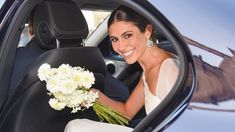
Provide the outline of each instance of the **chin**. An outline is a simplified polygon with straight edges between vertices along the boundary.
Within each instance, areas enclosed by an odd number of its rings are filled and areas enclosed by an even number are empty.
[[[125,59],[126,63],[129,64],[133,64],[137,61],[135,60],[129,59]]]

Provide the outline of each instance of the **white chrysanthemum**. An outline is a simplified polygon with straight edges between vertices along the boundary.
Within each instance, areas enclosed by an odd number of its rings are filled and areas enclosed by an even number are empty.
[[[86,100],[83,105],[84,107],[88,108],[92,106],[93,106],[94,103],[98,97],[98,92],[88,91],[90,92],[87,92],[85,96],[85,100]]]
[[[50,99],[49,103],[51,107],[57,110],[60,110],[67,106],[67,107],[72,108],[72,113],[74,113],[83,108],[83,107],[88,108],[94,105],[94,103],[98,97],[98,93],[94,93],[93,91],[88,91],[84,89],[89,89],[94,83],[95,79],[93,73],[88,71],[83,68],[79,67],[71,67],[71,66],[67,64],[63,64],[57,68],[51,68],[50,65],[45,63],[39,68],[38,75],[39,76],[41,81],[46,81],[46,85],[47,89],[50,93],[49,94],[55,98]]]
[[[78,90],[76,91],[70,95],[68,96],[67,97],[67,106],[71,108],[73,108],[77,106],[80,106],[84,100],[83,96],[85,92],[86,91],[80,90]]]
[[[47,82],[46,86],[48,91],[49,91],[53,94],[54,93],[60,92],[61,87],[60,83],[62,83],[60,81],[53,77],[51,77]]]
[[[57,93],[53,93],[54,96],[57,100],[58,98],[58,101],[62,102],[66,102],[67,101],[67,95],[62,94],[64,93],[58,92]],[[66,103],[66,104],[67,104],[68,103]]]
[[[74,92],[75,92],[76,88],[77,90],[78,85],[79,84],[75,81],[71,79],[68,79],[61,82],[61,87],[60,92],[62,92],[64,94],[70,94]]]
[[[59,102],[57,99],[53,98],[49,100],[49,103],[52,108],[56,110],[63,110],[61,109],[65,108],[66,104],[62,102]]]
[[[91,84],[94,84],[95,79],[93,73],[88,71],[84,71],[79,74],[81,74],[80,77],[81,75],[79,82],[80,80],[79,84],[80,82],[80,86],[85,88],[88,89],[93,85]]]
[[[45,81],[48,80],[52,75],[53,77],[53,71],[51,71],[51,66],[49,64],[45,63],[43,64],[39,67],[38,74],[38,76],[41,81]]]
[[[68,74],[69,74],[70,71],[72,67],[70,65],[66,64],[61,64],[63,65],[59,66],[57,70],[58,74],[63,74],[61,75],[65,74],[63,75]]]

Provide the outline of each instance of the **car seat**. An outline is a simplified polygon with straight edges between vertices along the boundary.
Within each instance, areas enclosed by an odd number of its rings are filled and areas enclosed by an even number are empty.
[[[21,81],[22,77],[21,75],[24,73],[25,69],[30,63],[34,62],[36,58],[44,52],[51,49],[57,48],[57,46],[62,47],[77,47],[81,46],[83,40],[87,37],[88,33],[88,28],[87,23],[80,9],[76,5],[69,1],[68,2],[73,4],[68,4],[64,6],[64,2],[54,2],[46,2],[43,4],[38,6],[33,15],[33,30],[36,36],[25,46],[27,47],[22,47],[18,48],[16,55],[16,60],[13,73],[12,78],[10,85],[10,94],[13,94],[17,85]],[[56,40],[61,43],[56,45]],[[53,4],[55,6],[50,6]]]

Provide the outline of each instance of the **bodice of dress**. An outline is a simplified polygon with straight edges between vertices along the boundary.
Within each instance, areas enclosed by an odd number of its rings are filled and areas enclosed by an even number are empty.
[[[155,95],[150,92],[147,82],[145,78],[145,74],[143,72],[143,76],[142,76],[144,84],[145,103],[145,106],[146,114],[149,114],[164,98],[169,92],[173,86],[177,78],[179,69],[179,64],[178,60],[171,58],[167,58],[162,62],[159,73],[158,80],[156,80],[157,82],[156,91]]]

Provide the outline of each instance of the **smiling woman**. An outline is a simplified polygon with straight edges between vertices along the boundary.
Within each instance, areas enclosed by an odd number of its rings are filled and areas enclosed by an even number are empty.
[[[153,31],[153,27],[151,23],[146,19],[138,13],[131,9],[125,6],[120,6],[112,12],[109,18],[108,23],[108,31],[112,45],[114,51],[121,55],[129,65],[138,62],[143,70],[142,76],[139,82],[130,95],[126,102],[119,102],[112,99],[108,97],[99,90],[99,101],[121,113],[130,119],[132,119],[141,109],[144,105],[147,114],[151,113],[152,110],[155,109],[166,96],[172,88],[177,78],[179,70],[179,63],[175,56],[157,47],[157,44],[152,41]],[[69,122],[64,131],[66,132],[74,132],[80,130],[93,131],[99,128],[103,127],[107,131],[115,130],[116,125],[109,125],[102,123],[94,122],[90,120],[77,119]],[[126,127],[126,130],[122,127],[125,131],[130,131],[130,128]],[[138,104],[134,103],[138,101]]]

